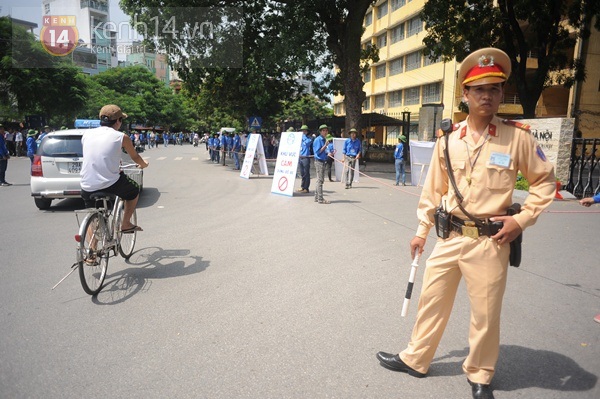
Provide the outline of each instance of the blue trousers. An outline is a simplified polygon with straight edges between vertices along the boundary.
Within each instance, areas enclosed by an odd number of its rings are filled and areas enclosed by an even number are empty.
[[[301,189],[305,189],[307,190],[309,189],[310,181],[310,158],[308,157],[301,157],[299,161],[299,166],[301,178],[302,178],[301,183]]]
[[[405,167],[403,159],[395,159],[396,182],[396,185],[398,185],[400,180],[400,175],[402,178],[402,184],[405,185],[406,181]]]

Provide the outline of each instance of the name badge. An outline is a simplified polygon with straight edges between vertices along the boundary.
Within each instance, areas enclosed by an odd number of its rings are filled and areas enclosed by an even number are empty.
[[[511,159],[509,154],[498,153],[496,152],[492,152],[490,157],[489,164],[507,168],[508,168],[510,164]]]

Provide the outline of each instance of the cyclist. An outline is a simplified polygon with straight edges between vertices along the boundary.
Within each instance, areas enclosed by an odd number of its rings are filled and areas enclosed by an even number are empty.
[[[99,114],[101,127],[88,130],[82,135],[83,159],[81,174],[81,181],[82,195],[87,207],[95,206],[90,201],[90,194],[100,191],[112,193],[123,199],[124,203],[124,215],[121,227],[122,233],[130,233],[143,230],[138,226],[134,225],[130,221],[137,204],[139,196],[139,186],[125,175],[120,169],[122,147],[135,163],[141,168],[145,168],[149,165],[136,151],[132,141],[129,136],[119,131],[123,123],[123,119],[128,117],[117,105],[110,104],[102,107]]]

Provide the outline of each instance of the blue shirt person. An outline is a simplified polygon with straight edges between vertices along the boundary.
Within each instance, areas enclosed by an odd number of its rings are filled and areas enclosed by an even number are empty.
[[[5,132],[4,128],[2,124],[0,124],[0,186],[10,186],[11,184],[5,181],[5,177],[8,161],[10,157],[9,152],[6,146],[6,142],[4,136]]]
[[[327,157],[326,166],[326,172],[328,176],[330,182],[334,182],[331,175],[332,167],[334,160],[335,150],[333,142],[333,137],[330,133],[326,137],[326,139],[329,143],[326,148]]]
[[[26,143],[27,151],[27,155],[30,159],[33,164],[34,155],[36,154],[37,150],[37,144],[35,136],[36,134],[35,130],[32,129],[28,131],[28,133]]]
[[[406,136],[402,135],[399,138],[399,142],[396,147],[394,153],[395,163],[396,177],[396,181],[395,185],[398,186],[400,181],[400,176],[402,179],[402,185],[405,186],[406,180],[405,168],[404,157],[404,144],[406,141]]]
[[[233,157],[235,165],[235,170],[240,170],[239,154],[241,149],[241,139],[238,132],[237,132],[232,140],[232,145]]]
[[[310,177],[310,156],[312,139],[308,136],[309,130],[308,125],[302,125],[300,129],[303,133],[300,151],[299,165],[301,180],[301,188],[296,191],[304,193],[309,193]]]
[[[590,205],[600,203],[600,193],[599,193],[592,197],[590,197],[584,198],[580,200],[580,204],[587,207],[592,206]]]
[[[360,141],[357,138],[357,130],[353,128],[350,131],[350,137],[345,141],[343,149],[344,159],[344,163],[345,167],[344,172],[345,188],[348,189],[352,187],[352,183],[354,179],[354,175],[356,162],[356,159],[360,158],[362,145]]]
[[[325,138],[328,133],[328,129],[327,125],[321,125],[319,128],[320,135],[315,139],[312,146],[315,159],[315,167],[317,175],[317,186],[315,192],[315,202],[322,204],[328,204],[331,203],[323,198],[323,186],[325,171],[325,165],[327,157],[326,149],[329,142]]]

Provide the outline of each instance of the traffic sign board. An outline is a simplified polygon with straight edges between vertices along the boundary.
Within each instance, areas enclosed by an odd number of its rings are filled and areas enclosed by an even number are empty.
[[[262,125],[262,118],[255,116],[249,118],[249,125],[250,129],[253,129],[260,130]]]

